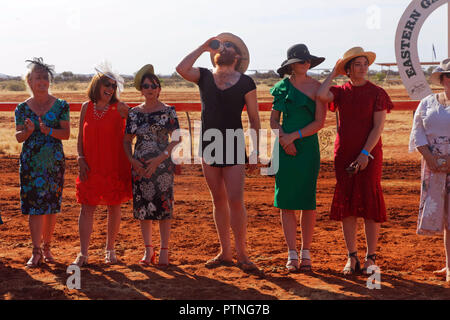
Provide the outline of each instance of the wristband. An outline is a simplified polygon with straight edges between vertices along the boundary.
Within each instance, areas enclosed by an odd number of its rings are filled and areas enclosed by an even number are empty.
[[[298,132],[300,136],[300,139],[303,138],[302,134],[300,129],[299,128]]]
[[[50,128],[50,130],[48,134],[48,136],[51,136],[52,134],[52,129],[54,128]]]
[[[372,159],[374,159],[373,155],[372,155],[366,150],[364,149],[360,152],[363,154],[367,156]]]

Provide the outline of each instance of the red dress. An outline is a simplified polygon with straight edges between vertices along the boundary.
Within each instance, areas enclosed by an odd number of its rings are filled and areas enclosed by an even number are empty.
[[[76,196],[79,203],[90,205],[118,205],[132,198],[131,170],[131,166],[125,154],[123,147],[123,141],[125,125],[125,119],[123,119],[117,109],[117,103],[110,106],[107,112],[99,119],[94,114],[94,106],[92,102],[89,102],[83,124],[83,152],[86,161],[89,168],[87,180],[82,182],[77,176],[76,185]]]
[[[381,137],[374,148],[370,152],[374,157],[373,161],[370,157],[367,168],[350,177],[345,169],[356,159],[362,150],[373,127],[373,118],[374,112],[385,110],[389,113],[393,106],[392,102],[384,89],[368,82],[362,86],[354,86],[349,82],[341,86],[334,86],[330,89],[334,96],[334,101],[329,106],[331,111],[339,110],[339,128],[335,143],[334,160],[336,178],[337,182],[331,208],[331,219],[340,221],[344,218],[350,216],[362,217],[377,222],[386,222],[386,211],[384,199],[381,187],[382,163],[382,144]]]

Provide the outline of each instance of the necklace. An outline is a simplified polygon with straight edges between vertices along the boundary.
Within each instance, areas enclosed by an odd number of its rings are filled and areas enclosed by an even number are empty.
[[[94,117],[97,121],[98,120],[102,119],[108,110],[109,108],[109,104],[104,107],[103,110],[98,111],[97,105],[98,104],[94,103],[94,107],[93,111]]]

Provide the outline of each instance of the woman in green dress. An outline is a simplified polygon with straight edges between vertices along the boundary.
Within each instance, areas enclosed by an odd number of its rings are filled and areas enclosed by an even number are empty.
[[[282,78],[286,73],[290,76],[280,81],[271,89],[271,93],[274,97],[273,107],[270,120],[272,129],[279,130],[279,144],[275,144],[279,149],[279,168],[275,176],[275,193],[274,206],[281,209],[281,220],[286,242],[288,247],[288,260],[286,267],[290,272],[311,270],[310,248],[316,219],[316,186],[320,163],[319,143],[317,133],[324,125],[326,113],[325,105],[315,98],[321,83],[308,76],[307,71],[326,60],[312,55],[304,44],[297,44],[288,49],[287,58],[277,71]],[[296,210],[301,210],[302,239],[301,262],[299,260],[296,243],[297,223]],[[281,114],[283,114],[282,126],[280,124]]]

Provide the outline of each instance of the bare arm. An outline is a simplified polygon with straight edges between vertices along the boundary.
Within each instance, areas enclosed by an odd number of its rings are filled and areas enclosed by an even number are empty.
[[[52,128],[48,127],[43,123],[41,118],[39,118],[40,128],[41,132],[47,135],[49,135],[51,130],[52,134],[50,135],[54,138],[61,140],[68,140],[70,137],[70,122],[68,121],[60,121],[60,124],[61,128],[59,129]]]
[[[88,102],[84,102],[86,103],[83,103],[82,108],[80,114],[79,130],[78,134],[77,147],[78,156],[77,160],[79,167],[79,173],[81,181],[85,181],[87,178],[87,176],[89,169],[88,165],[85,158],[84,159],[83,140],[83,130],[84,120],[86,113]]]
[[[216,38],[214,37],[209,39],[199,47],[192,52],[188,55],[180,62],[176,68],[176,71],[186,80],[191,82],[198,83],[200,76],[200,72],[199,68],[193,67],[194,64],[201,55],[205,52],[213,52],[213,50],[209,47],[209,43]]]
[[[256,131],[256,135],[251,135],[252,142],[256,152],[259,148],[259,135],[261,127],[260,122],[259,112],[257,100],[256,88],[245,95],[245,100],[247,108],[247,112],[249,121],[249,127]]]
[[[30,137],[33,132],[35,128],[34,124],[28,117],[25,121],[24,125],[17,125],[16,127],[16,131],[15,135],[16,139],[19,143],[21,143],[25,141]]]
[[[333,79],[337,77],[336,70],[336,66],[335,66],[332,71],[329,75],[322,83],[316,95],[316,101],[319,100],[325,104],[333,101],[334,97],[330,90],[330,88],[332,84]],[[335,64],[339,63],[339,59]]]
[[[118,109],[118,111],[122,118],[126,119],[128,115],[128,112],[130,108],[127,104],[123,102],[119,102],[117,107]]]

